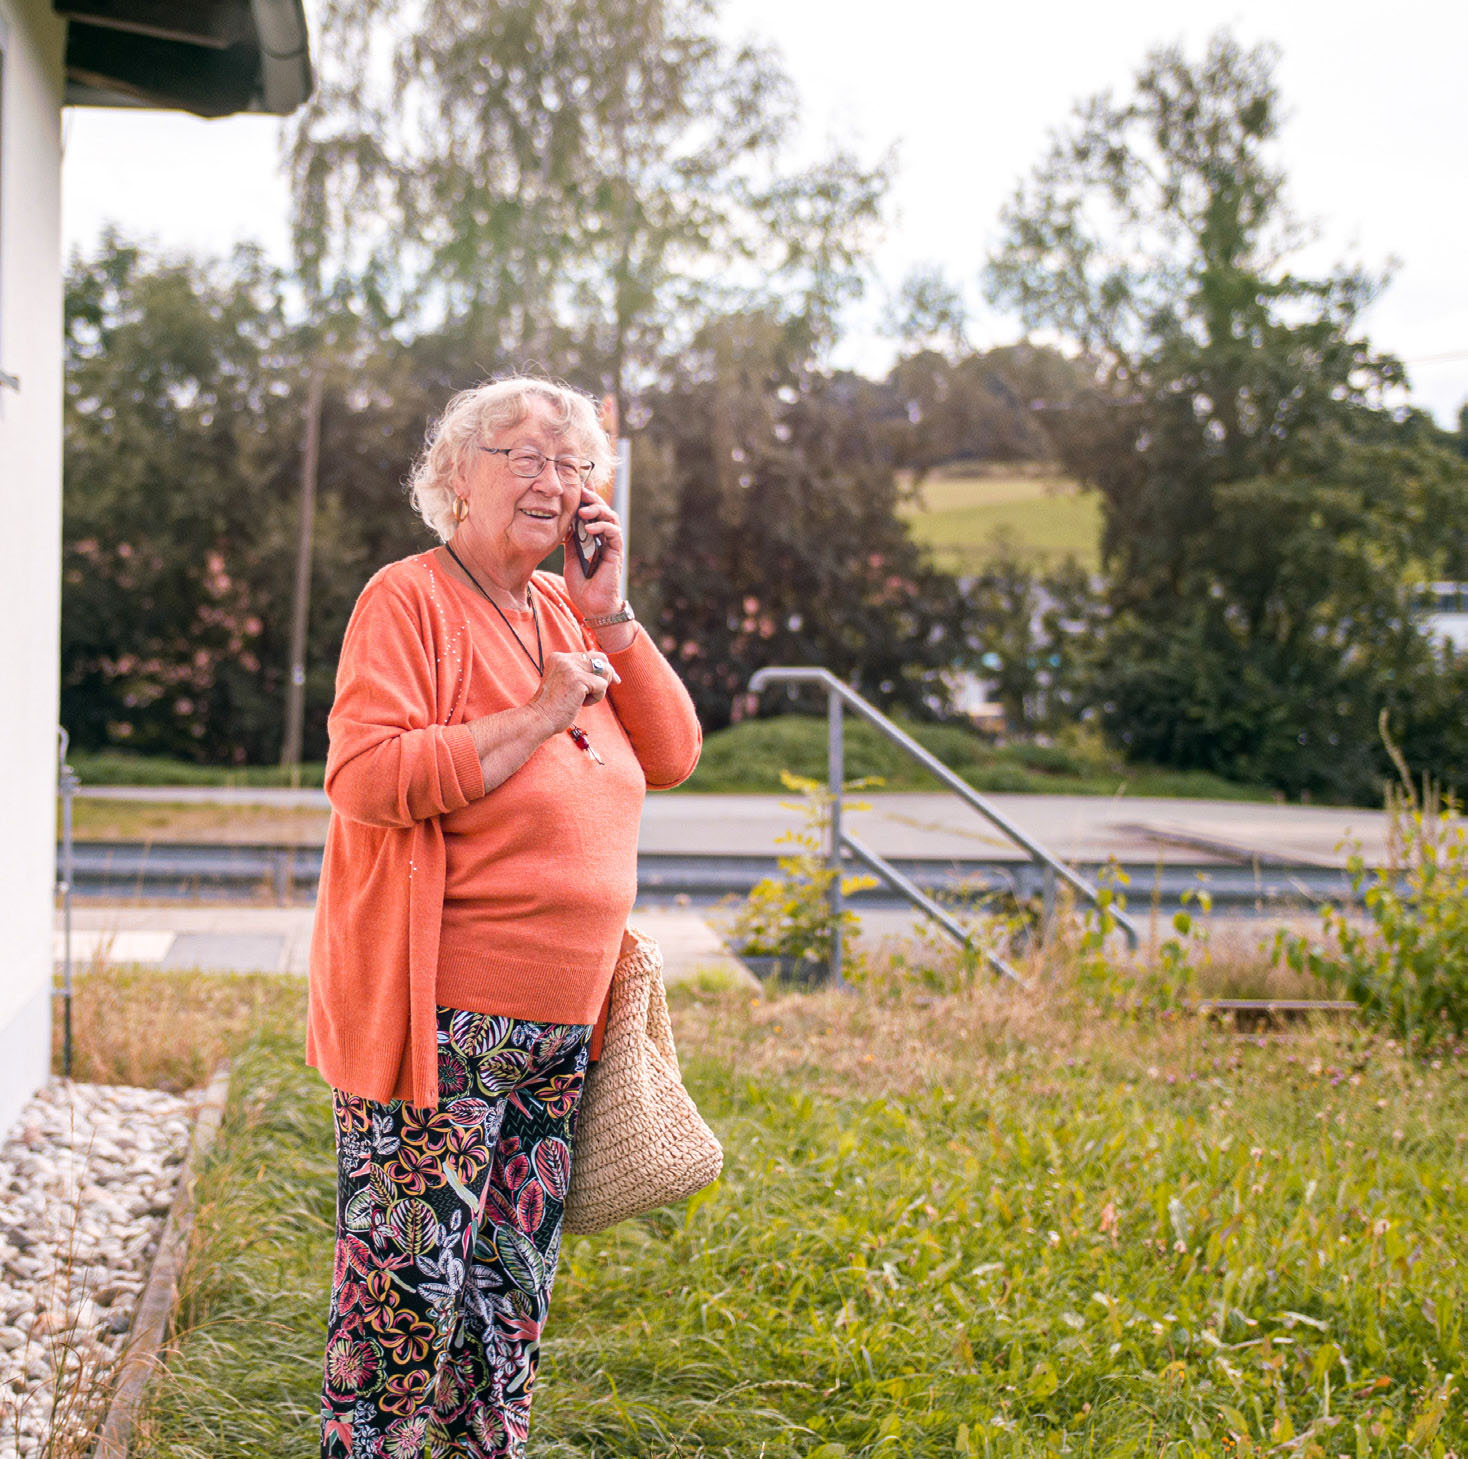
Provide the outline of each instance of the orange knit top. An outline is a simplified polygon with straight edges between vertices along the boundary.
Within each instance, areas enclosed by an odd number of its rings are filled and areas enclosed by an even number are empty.
[[[540,675],[487,602],[440,570],[431,552],[390,565],[367,583],[347,627],[330,718],[326,787],[333,811],[324,856],[312,945],[306,1056],[333,1087],[381,1101],[437,1102],[436,1007],[442,1005],[548,1022],[593,1023],[602,1009],[636,886],[637,835],[644,789],[674,786],[692,772],[702,742],[691,702],[673,670],[643,631],[610,659],[621,679],[600,704],[587,707],[576,719],[605,764],[597,765],[563,733],[553,736],[501,785],[486,793],[467,721],[528,701]],[[532,581],[544,653],[594,648],[558,576],[537,572]],[[510,616],[524,643],[534,649],[534,623],[529,614]]]

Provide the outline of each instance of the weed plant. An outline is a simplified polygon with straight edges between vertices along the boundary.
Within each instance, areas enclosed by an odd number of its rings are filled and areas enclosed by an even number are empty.
[[[1024,995],[961,972],[921,987],[890,963],[852,993],[673,992],[675,1026],[688,1084],[726,1145],[722,1181],[686,1205],[565,1245],[530,1446],[537,1458],[864,1459],[964,1455],[1451,1455],[1468,1445],[1461,1395],[1468,1212],[1468,1068],[1461,1050],[1426,1064],[1381,1035],[1336,1023],[1247,1038],[1155,1004],[1118,1016],[1055,951]],[[275,1031],[238,1062],[223,1132],[200,1190],[203,1204],[176,1350],[153,1390],[137,1457],[310,1454],[333,1238],[331,1126],[325,1089],[300,1063],[296,1032]]]
[[[1291,968],[1307,971],[1357,1001],[1365,1016],[1418,1048],[1460,1042],[1468,1028],[1468,831],[1456,802],[1428,783],[1418,795],[1398,755],[1403,784],[1388,791],[1389,855],[1385,865],[1368,866],[1357,843],[1346,863],[1353,887],[1365,907],[1366,924],[1333,905],[1321,908],[1322,936],[1314,940],[1294,932],[1280,935],[1278,953]]]
[[[844,902],[839,916],[832,916],[831,897],[838,875],[829,858],[833,796],[820,782],[781,772],[783,788],[800,796],[798,801],[781,802],[784,807],[801,813],[801,825],[778,836],[777,843],[787,848],[778,858],[778,875],[759,879],[743,900],[730,928],[731,943],[746,957],[775,959],[785,979],[801,984],[821,981],[827,976],[838,926],[845,939],[855,935],[859,918]],[[865,874],[840,874],[842,899],[878,885],[876,878]],[[846,782],[845,791],[868,788],[870,781]],[[865,802],[847,801],[848,810],[866,810]],[[843,941],[843,966],[853,962]]]

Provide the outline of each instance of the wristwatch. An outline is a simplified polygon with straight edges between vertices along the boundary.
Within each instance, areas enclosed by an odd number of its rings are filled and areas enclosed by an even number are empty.
[[[584,620],[585,625],[594,629],[608,627],[619,624],[636,621],[636,616],[629,602],[624,599],[621,607],[613,613],[594,617],[589,617]]]

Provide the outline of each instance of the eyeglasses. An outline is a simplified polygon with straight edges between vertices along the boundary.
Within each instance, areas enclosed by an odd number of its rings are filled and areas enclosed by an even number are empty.
[[[549,461],[554,465],[556,474],[561,484],[568,487],[584,484],[593,470],[594,463],[573,458],[549,458],[532,447],[494,448],[479,446],[480,450],[488,454],[502,454],[506,456],[511,471],[520,478],[533,479],[538,478]]]

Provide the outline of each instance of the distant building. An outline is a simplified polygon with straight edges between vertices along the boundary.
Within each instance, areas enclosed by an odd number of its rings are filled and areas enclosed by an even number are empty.
[[[1422,590],[1419,600],[1423,630],[1436,644],[1450,646],[1456,655],[1468,654],[1468,583],[1444,581],[1429,584]]]
[[[312,80],[301,0],[55,0],[0,0],[0,489],[5,507],[0,546],[0,676],[6,695],[0,718],[0,765],[4,765],[4,834],[0,836],[0,919],[5,944],[0,966],[0,1131],[8,1127],[19,1107],[47,1077],[50,1053],[61,534],[63,272],[60,230],[61,116],[65,105],[145,107],[219,116],[252,109],[285,115],[308,97]]]
[[[942,678],[954,711],[963,716],[977,729],[987,734],[1002,735],[1006,727],[1004,708],[993,696],[993,680],[967,669],[950,669],[943,673]]]

